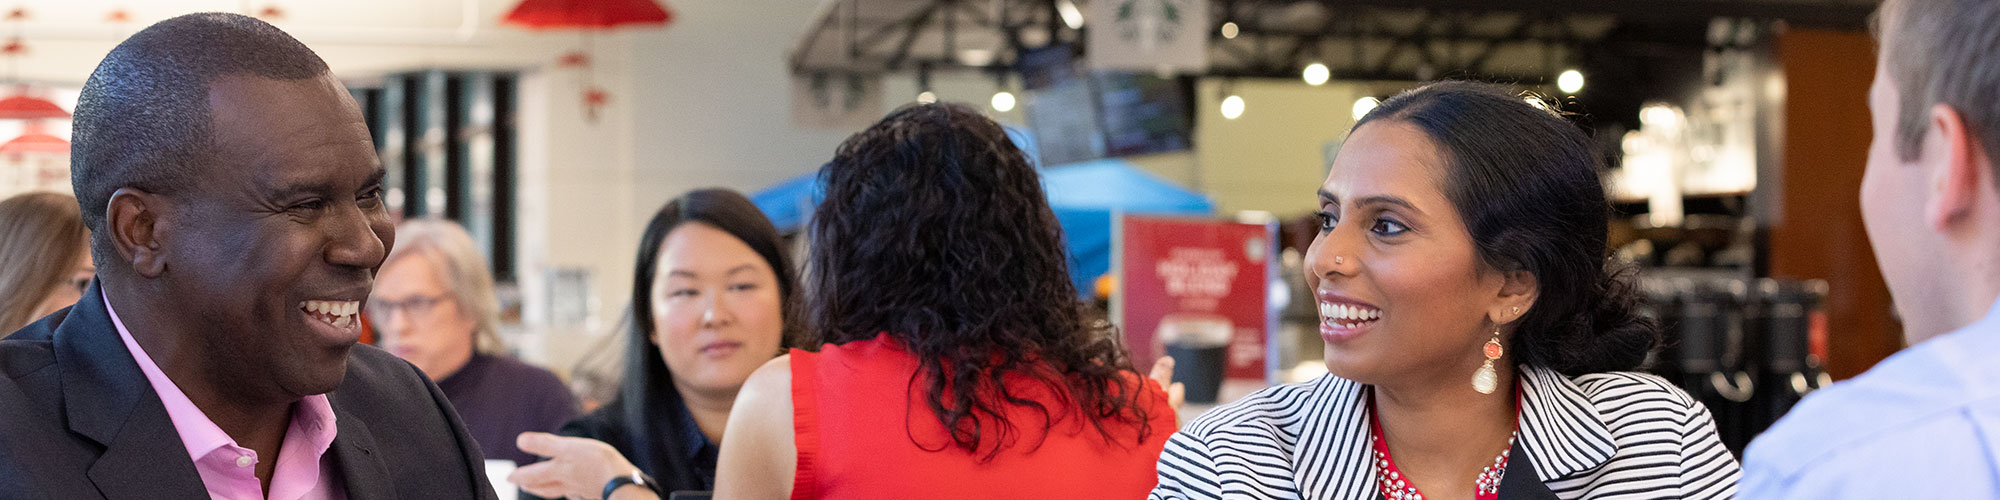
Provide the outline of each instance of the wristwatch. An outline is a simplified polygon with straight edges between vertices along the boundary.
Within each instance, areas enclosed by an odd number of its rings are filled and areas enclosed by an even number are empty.
[[[628,475],[618,476],[608,481],[603,490],[600,498],[608,500],[615,490],[627,485],[638,485],[652,491],[656,496],[660,494],[657,488],[654,479],[635,468]]]

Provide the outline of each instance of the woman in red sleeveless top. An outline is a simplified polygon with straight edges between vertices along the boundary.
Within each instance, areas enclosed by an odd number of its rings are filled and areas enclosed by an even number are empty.
[[[824,344],[818,353],[797,350],[760,368],[741,391],[720,457],[717,499],[1067,498],[1142,499],[1156,482],[1155,462],[1177,419],[1162,386],[1136,373],[1109,325],[1088,321],[1069,276],[1061,235],[1035,169],[997,124],[963,105],[935,104],[903,108],[845,142],[821,173],[827,195],[814,217],[809,292],[810,329]]]

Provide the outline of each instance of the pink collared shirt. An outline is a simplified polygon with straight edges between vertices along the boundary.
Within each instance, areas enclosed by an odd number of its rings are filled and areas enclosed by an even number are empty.
[[[219,500],[325,500],[345,498],[338,471],[327,452],[336,434],[335,416],[325,394],[309,396],[294,404],[291,422],[283,439],[267,496],[254,472],[259,459],[255,451],[241,447],[198,408],[138,345],[106,297],[105,306],[122,340],[164,405],[210,497]]]

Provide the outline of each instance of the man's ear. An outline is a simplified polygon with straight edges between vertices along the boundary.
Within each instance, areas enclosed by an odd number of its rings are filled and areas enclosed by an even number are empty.
[[[157,278],[166,271],[167,261],[163,243],[171,232],[162,217],[169,208],[168,200],[159,195],[128,187],[116,190],[107,203],[105,222],[106,235],[110,241],[113,255],[127,264],[138,275],[147,278]]]
[[[1930,108],[1921,161],[1925,163],[1931,174],[1931,194],[1923,212],[1924,222],[1933,230],[1943,232],[1949,230],[1949,226],[1972,213],[1983,189],[1991,189],[1985,181],[1989,168],[1978,150],[1981,145],[1974,137],[1958,111],[1945,104],[1938,104]]]

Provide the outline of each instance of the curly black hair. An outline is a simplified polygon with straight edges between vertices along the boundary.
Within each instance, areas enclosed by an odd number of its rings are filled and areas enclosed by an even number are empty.
[[[1109,443],[1121,440],[1106,422],[1135,424],[1140,442],[1151,432],[1141,384],[1113,326],[1090,321],[1069,277],[1061,230],[1047,202],[1037,171],[996,122],[961,104],[928,104],[902,108],[844,142],[820,173],[827,195],[813,218],[813,245],[808,268],[810,329],[829,345],[886,335],[903,343],[921,362],[910,384],[923,384],[925,399],[958,448],[978,454],[982,442],[996,443],[981,460],[989,460],[1007,444],[1019,423],[1007,421],[1001,405],[1014,405],[1040,412],[1044,432],[1065,412],[1079,409]],[[1065,408],[1050,408],[1026,397],[1002,380],[1021,381],[1024,377],[1069,397]]]
[[[1483,262],[1495,270],[1528,272],[1536,278],[1540,291],[1537,301],[1516,327],[1510,350],[1520,363],[1546,367],[1568,375],[1637,369],[1662,340],[1657,324],[1637,312],[1640,296],[1629,279],[1630,269],[1607,258],[1608,205],[1600,179],[1601,159],[1587,134],[1548,107],[1529,104],[1535,97],[1492,84],[1446,80],[1406,91],[1381,103],[1355,125],[1355,130],[1379,119],[1412,124],[1442,149],[1448,165],[1443,191],[1462,217]]]

